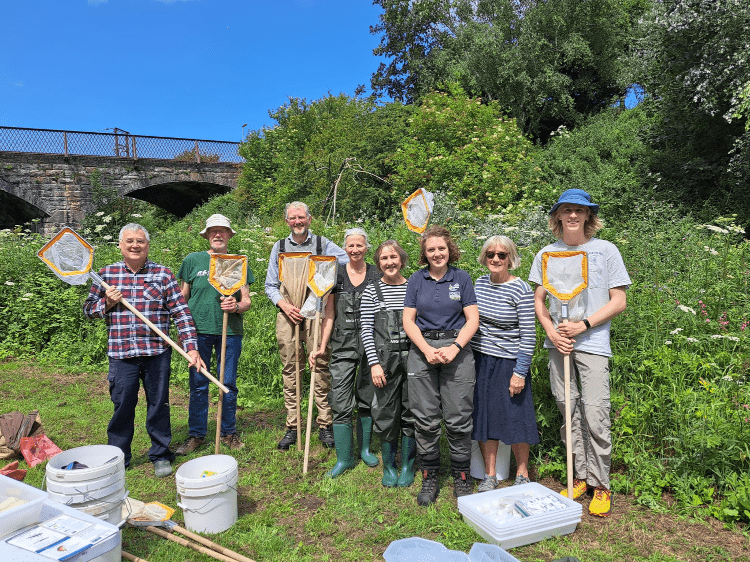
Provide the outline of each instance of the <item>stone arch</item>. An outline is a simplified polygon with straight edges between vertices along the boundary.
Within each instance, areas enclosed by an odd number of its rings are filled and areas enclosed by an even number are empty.
[[[180,217],[184,216],[213,196],[226,193],[236,188],[236,179],[219,174],[204,173],[198,174],[191,173],[185,174],[163,174],[138,181],[132,181],[126,186],[119,189],[119,194],[148,202],[158,206]]]
[[[13,228],[17,225],[28,223],[35,219],[40,219],[38,225],[31,230],[41,230],[41,225],[55,214],[44,201],[31,191],[9,183],[0,177],[0,229]]]

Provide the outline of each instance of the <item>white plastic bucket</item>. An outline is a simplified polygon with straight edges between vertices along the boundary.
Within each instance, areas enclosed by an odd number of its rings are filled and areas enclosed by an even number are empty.
[[[496,460],[496,477],[500,480],[506,480],[509,476],[511,445],[506,445],[500,441],[498,448]],[[483,480],[485,476],[485,465],[478,442],[472,440],[472,452],[470,472],[472,477]]]
[[[90,481],[106,477],[121,468],[124,470],[124,455],[118,447],[107,445],[91,445],[67,450],[51,458],[46,467],[46,475],[48,480],[56,480],[70,482]],[[62,468],[75,461],[90,467],[85,469],[66,470]]]
[[[238,519],[237,496],[238,466],[235,458],[228,455],[209,455],[189,461],[180,466],[175,475],[176,486],[179,497],[178,506],[182,509],[186,528],[195,532],[218,533],[230,528]]]
[[[52,501],[63,504],[118,526],[124,524],[121,515],[123,503],[128,494],[126,488],[124,461],[124,455],[118,447],[106,445],[93,445],[68,450],[53,457],[48,463],[46,469],[46,483],[48,496]],[[70,470],[62,468],[75,461],[89,467]]]

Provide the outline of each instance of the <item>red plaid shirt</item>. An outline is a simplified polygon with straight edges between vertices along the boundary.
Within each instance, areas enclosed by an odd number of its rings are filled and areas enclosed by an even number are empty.
[[[189,308],[170,269],[148,260],[140,270],[134,274],[122,261],[103,268],[99,273],[106,283],[115,287],[121,292],[124,298],[163,332],[168,334],[170,316],[174,321],[184,348],[188,352],[197,349],[197,334]],[[94,282],[83,306],[83,313],[90,319],[105,318],[108,331],[108,357],[118,359],[158,355],[167,349],[168,344],[120,302],[105,313],[105,290],[98,284]]]

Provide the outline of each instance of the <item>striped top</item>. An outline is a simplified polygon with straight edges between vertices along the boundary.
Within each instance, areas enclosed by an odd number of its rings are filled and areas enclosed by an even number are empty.
[[[517,360],[515,371],[522,376],[528,375],[531,359],[536,343],[535,317],[533,292],[529,284],[519,278],[502,284],[491,283],[488,274],[477,279],[475,287],[480,317],[480,325],[471,342],[473,349],[492,356]]]
[[[374,365],[379,363],[374,338],[374,321],[375,315],[380,307],[376,291],[372,284],[368,284],[362,295],[360,306],[361,337],[368,361],[368,365]],[[407,290],[408,280],[400,285],[388,285],[381,280],[376,282],[378,282],[385,301],[385,305],[386,310],[400,310],[404,308],[404,298]]]

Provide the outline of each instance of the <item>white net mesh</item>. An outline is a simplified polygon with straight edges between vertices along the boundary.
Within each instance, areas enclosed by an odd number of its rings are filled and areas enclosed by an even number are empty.
[[[245,256],[221,257],[211,256],[216,261],[211,273],[211,284],[226,296],[231,295],[244,285],[246,280],[246,272],[247,262]]]
[[[81,285],[88,282],[93,253],[92,249],[76,235],[71,231],[67,231],[56,241],[47,245],[39,252],[39,256],[59,278],[72,285]]]
[[[434,198],[433,194],[422,189],[420,189],[421,194],[411,197],[406,205],[406,214],[407,224],[422,232],[426,227],[434,206]]]
[[[318,297],[322,297],[328,290],[332,288],[335,283],[336,275],[336,260],[324,261],[316,260],[313,262],[314,274],[312,280],[308,282],[309,287]]]
[[[548,254],[545,260],[544,286],[548,290],[550,297],[550,305],[549,312],[556,326],[563,319],[564,311],[563,302],[567,302],[567,319],[571,321],[579,321],[584,317],[587,300],[585,291],[587,280],[584,275],[586,260],[586,252],[578,252],[568,255],[564,253],[557,254],[553,252]]]

